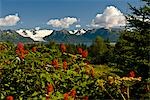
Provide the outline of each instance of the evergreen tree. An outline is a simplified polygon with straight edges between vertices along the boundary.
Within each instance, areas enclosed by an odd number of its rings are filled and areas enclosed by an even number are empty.
[[[122,70],[127,72],[127,73],[131,70],[135,70],[138,74],[139,75],[145,78],[148,78],[149,74],[149,70],[150,62],[149,64],[150,50],[150,5],[150,0],[141,0],[143,1],[145,5],[139,8],[133,7],[130,5],[129,5],[132,11],[132,14],[130,14],[127,16],[127,20],[128,24],[126,28],[121,34],[120,38],[116,45],[115,50],[116,55],[115,56],[115,62],[118,64],[116,65],[122,69]]]
[[[89,52],[90,50],[90,54],[92,58],[92,62],[95,64],[102,64],[106,63],[105,57],[104,57],[106,52],[108,51],[107,46],[103,40],[99,35],[97,38],[96,36],[96,38],[91,46]]]

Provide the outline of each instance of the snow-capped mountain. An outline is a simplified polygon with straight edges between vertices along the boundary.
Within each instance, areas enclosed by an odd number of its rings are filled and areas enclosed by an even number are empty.
[[[70,34],[81,35],[87,32],[86,31],[85,29],[77,29],[75,30],[70,30],[69,32]]]
[[[74,43],[87,44],[91,44],[94,39],[98,36],[100,36],[105,40],[110,40],[110,42],[114,42],[118,40],[119,34],[117,34],[119,30],[115,29],[111,31],[107,29],[101,28],[99,29],[95,29],[87,30],[83,29],[73,30],[67,30],[65,29],[57,31],[59,30],[38,29],[21,29],[14,31],[16,30],[0,30],[0,41],[9,41],[15,43],[22,42],[26,42],[30,43],[35,42],[43,42],[54,41],[60,43],[64,42],[67,43]]]
[[[50,35],[55,31],[53,30],[46,30],[42,29],[44,30],[37,29],[33,30],[35,29],[28,30],[24,29],[20,29],[15,31],[17,32],[17,33],[23,37],[28,37],[35,41],[45,41],[43,38]],[[82,34],[86,33],[86,30],[85,29],[81,29],[69,31],[63,29],[63,30],[58,31],[58,32],[66,34],[83,35]]]
[[[15,31],[22,36],[24,37],[28,37],[34,40],[35,41],[45,41],[42,39],[46,36],[50,35],[53,31],[54,30],[29,30],[22,29]]]

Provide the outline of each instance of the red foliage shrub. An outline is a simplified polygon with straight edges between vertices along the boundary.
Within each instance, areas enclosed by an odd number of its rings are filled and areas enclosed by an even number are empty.
[[[76,90],[73,89],[69,92],[64,94],[64,100],[68,100],[70,95],[71,96],[74,98],[76,97]]]
[[[67,68],[67,62],[65,60],[63,63],[63,69],[66,70]]]
[[[6,100],[14,100],[13,96],[8,96],[7,95]]]
[[[35,48],[34,46],[32,49],[32,52],[36,52],[37,50],[36,46]]]
[[[24,51],[24,44],[20,42],[17,44],[17,49],[23,49]]]
[[[52,62],[52,67],[53,65],[55,69],[58,69],[59,67],[58,63],[58,59],[54,59]]]
[[[82,54],[83,50],[82,48],[79,48],[77,49],[79,54]]]
[[[88,56],[88,51],[86,50],[85,49],[82,53],[82,57],[85,58]]]
[[[66,52],[66,48],[65,44],[61,44],[60,46],[61,52]]]
[[[24,49],[24,44],[20,42],[17,44],[17,48],[16,53],[19,57],[21,60],[25,58],[25,54],[28,54],[28,51]]]
[[[47,92],[48,94],[52,92],[54,89],[52,84],[48,84],[47,88]]]
[[[130,71],[129,73],[129,77],[133,77],[134,79],[135,75],[135,71]]]
[[[64,95],[64,100],[68,100],[69,96],[68,92],[67,94],[66,92]]]
[[[75,91],[74,89],[70,91],[70,96],[75,97],[76,95],[76,89]]]

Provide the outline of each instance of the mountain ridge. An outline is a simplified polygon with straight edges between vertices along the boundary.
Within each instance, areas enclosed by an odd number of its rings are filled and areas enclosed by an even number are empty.
[[[32,30],[21,29],[14,31],[16,30],[0,30],[0,41],[9,41],[14,43],[21,42],[43,42],[54,41],[60,43],[64,42],[65,43],[71,43],[75,44],[77,43],[84,44],[88,44],[92,42],[97,36],[101,36],[104,40],[109,40],[111,42],[116,42],[119,37],[119,34],[118,34],[121,29],[113,29],[113,32],[110,31],[110,30],[102,28],[98,28],[100,29],[94,29],[88,30],[84,29],[72,30],[68,30],[64,29],[60,30],[50,30],[46,29]]]

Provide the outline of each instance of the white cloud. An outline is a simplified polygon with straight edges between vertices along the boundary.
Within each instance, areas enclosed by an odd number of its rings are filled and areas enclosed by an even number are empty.
[[[17,14],[15,15],[9,15],[3,18],[0,18],[0,26],[13,26],[17,24],[18,21],[19,23],[20,19]]]
[[[54,27],[61,28],[69,28],[70,26],[71,25],[77,22],[78,21],[77,18],[69,17],[65,17],[67,18],[57,19],[52,19],[47,22],[47,25],[50,25]]]
[[[92,20],[91,26],[95,28],[102,28],[100,27],[108,28],[121,26],[125,26],[126,24],[126,19],[124,15],[123,16],[123,12],[122,14],[121,11],[117,9],[117,8],[113,6],[110,6],[106,8],[102,14],[97,14],[95,18],[95,19]]]
[[[80,28],[82,26],[78,24],[79,25],[74,26],[77,28]]]

